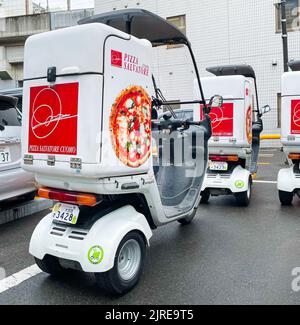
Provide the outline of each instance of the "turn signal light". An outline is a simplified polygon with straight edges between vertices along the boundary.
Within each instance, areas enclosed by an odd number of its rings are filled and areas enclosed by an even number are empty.
[[[212,161],[229,162],[237,162],[239,161],[239,157],[236,155],[210,155],[209,158]]]
[[[294,160],[300,160],[300,154],[290,154],[288,155],[289,159]]]
[[[68,203],[77,205],[90,206],[95,206],[97,203],[97,197],[94,195],[90,194],[73,192],[47,188],[40,188],[38,191],[38,196],[42,198]]]

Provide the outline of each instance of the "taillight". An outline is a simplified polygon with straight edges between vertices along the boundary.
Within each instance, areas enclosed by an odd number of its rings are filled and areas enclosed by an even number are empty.
[[[229,162],[237,162],[239,161],[239,157],[236,155],[210,155],[209,158],[212,161]]]
[[[73,204],[78,205],[91,206],[95,206],[97,203],[97,199],[96,195],[83,193],[72,192],[59,190],[55,189],[45,188],[40,188],[38,191],[38,196],[42,198]]]
[[[294,160],[300,160],[300,154],[299,154],[291,153],[293,154],[289,154],[288,157],[289,159]]]

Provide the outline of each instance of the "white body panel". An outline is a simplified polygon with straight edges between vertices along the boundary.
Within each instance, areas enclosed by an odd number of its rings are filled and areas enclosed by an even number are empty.
[[[240,166],[236,166],[231,174],[221,173],[208,173],[206,174],[202,190],[203,191],[206,189],[227,189],[234,193],[238,193],[247,191],[249,186],[249,182],[250,172]],[[239,186],[236,186],[237,182],[239,182]],[[245,186],[241,186],[242,183]]]
[[[285,151],[287,154],[292,153],[300,153],[300,125],[299,121],[300,115],[300,72],[289,72],[283,74],[282,79],[282,106],[281,121],[282,125],[281,130],[281,142],[285,147]]]
[[[58,178],[66,183],[70,182],[79,190],[86,191],[86,186],[80,189],[80,184],[89,182],[93,184],[96,179],[108,177],[148,173],[150,166],[150,158],[141,167],[133,168],[127,166],[119,160],[114,149],[110,129],[110,114],[114,103],[123,90],[134,85],[141,87],[151,96],[153,90],[151,76],[151,64],[152,46],[148,41],[135,38],[102,24],[88,24],[33,36],[27,40],[25,54],[25,77],[24,88],[23,113],[24,117],[22,137],[22,156],[29,155],[33,158],[33,165],[23,164],[24,169],[34,173],[40,185],[50,186],[52,182],[47,180]],[[72,127],[78,128],[73,140],[76,145],[59,147],[51,146],[47,143],[43,145],[31,145],[29,133],[37,126],[32,124],[33,118],[30,114],[31,110],[35,111],[35,102],[31,96],[31,91],[46,86],[48,90],[52,87],[61,98],[56,87],[73,87],[78,84],[78,112],[69,118],[77,118]],[[48,68],[54,66],[57,70],[57,78],[54,84],[49,84],[45,78]],[[68,114],[64,114],[65,121],[59,118],[58,125],[47,137],[54,137],[63,123],[67,123]],[[70,160],[75,158],[81,159],[82,164],[81,168],[71,168]],[[118,51],[121,55],[119,64],[113,65],[113,51]],[[55,165],[50,167],[47,161],[50,156],[55,159]],[[64,147],[76,153],[70,154],[63,152]],[[141,67],[146,69],[147,74],[139,72]],[[126,57],[132,56],[130,62],[124,62]],[[47,110],[51,105],[47,103],[42,105]],[[64,92],[67,100],[74,100]],[[38,62],[33,62],[32,57],[38,58]],[[46,50],[49,46],[54,50],[50,52]],[[64,136],[59,137],[65,142]],[[57,117],[53,112],[51,117]],[[60,187],[60,182],[54,187]],[[49,151],[43,152],[44,148]],[[65,129],[70,130],[71,126]],[[35,152],[31,151],[39,149]]]
[[[149,246],[149,241],[152,236],[152,232],[144,216],[140,214],[131,206],[127,206],[108,214],[100,219],[88,230],[59,224],[54,224],[51,214],[47,215],[39,224],[36,228],[32,236],[29,250],[32,255],[42,260],[46,254],[58,257],[59,258],[79,262],[83,271],[97,273],[109,271],[114,265],[115,254],[120,243],[127,233],[134,231],[140,231],[145,237],[147,243]],[[98,264],[92,264],[88,258],[88,251],[95,246],[100,246],[103,250],[103,260]],[[73,231],[86,233],[83,240],[69,238]],[[49,234],[54,232],[53,227],[64,229],[63,236]]]
[[[278,174],[277,185],[278,190],[286,192],[294,192],[294,190],[299,189],[300,189],[300,177],[294,173],[294,166],[285,169],[281,169]]]

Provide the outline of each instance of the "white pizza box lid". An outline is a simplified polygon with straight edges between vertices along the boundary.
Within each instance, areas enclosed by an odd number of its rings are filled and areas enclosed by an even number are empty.
[[[126,39],[130,39],[129,35],[106,25],[98,23],[81,25],[34,35],[28,38],[25,45],[24,66],[24,79],[28,79],[46,77],[48,67],[56,67],[56,71],[57,75],[66,74],[70,72],[77,73],[103,73],[103,53],[106,40],[109,36],[117,36]]]
[[[300,96],[300,71],[296,71],[298,72],[288,72],[283,74],[282,77],[282,96]]]
[[[247,79],[243,76],[222,76],[216,77],[205,77],[201,79],[203,87],[204,94],[206,99],[209,100],[212,96],[217,95],[221,95],[225,99],[245,99],[245,83]]]

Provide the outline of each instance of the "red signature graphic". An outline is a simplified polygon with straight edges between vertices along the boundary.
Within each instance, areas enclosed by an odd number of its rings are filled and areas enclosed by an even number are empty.
[[[44,86],[40,87],[32,87],[30,90],[29,145],[29,152],[44,153],[58,153],[63,154],[67,152],[69,153],[76,154],[77,150],[77,129],[78,107],[78,83],[55,85],[55,87]]]
[[[233,103],[224,103],[222,107],[223,108],[213,107],[212,109],[209,115],[210,115],[211,119],[212,126],[213,136],[233,136],[233,107],[234,107]],[[203,114],[202,105],[201,107],[201,119],[205,118],[204,117]]]
[[[300,100],[292,100],[291,105],[291,133],[294,134],[300,134]]]

